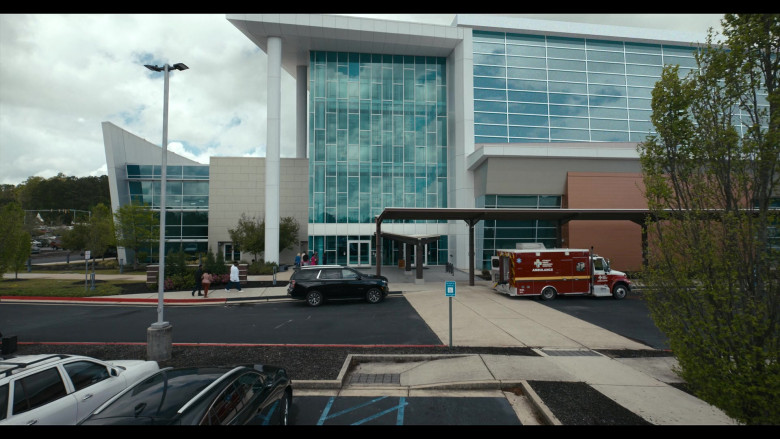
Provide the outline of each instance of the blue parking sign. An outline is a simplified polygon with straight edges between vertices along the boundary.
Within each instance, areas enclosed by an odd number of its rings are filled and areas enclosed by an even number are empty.
[[[446,281],[445,284],[445,296],[448,297],[455,297],[456,295],[456,285],[455,281]]]

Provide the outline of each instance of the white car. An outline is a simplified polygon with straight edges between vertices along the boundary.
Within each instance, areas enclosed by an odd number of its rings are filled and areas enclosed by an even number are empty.
[[[138,381],[151,375],[160,369],[156,361],[132,360],[104,361],[83,356],[56,354],[49,355],[29,355],[0,359],[0,425],[61,425],[76,424],[91,414],[96,408],[115,395]]]

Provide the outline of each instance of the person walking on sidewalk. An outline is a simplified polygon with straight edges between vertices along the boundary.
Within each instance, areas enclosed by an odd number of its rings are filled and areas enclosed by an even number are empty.
[[[242,290],[240,284],[239,272],[238,261],[234,261],[233,265],[230,269],[230,276],[229,281],[225,289],[229,293],[231,285],[235,284],[239,292],[243,291]]]
[[[204,293],[204,299],[207,298],[210,284],[211,284],[211,274],[206,270],[204,270],[202,274],[201,281]],[[201,295],[200,293],[199,296]]]
[[[194,278],[195,284],[192,291],[191,295],[194,297],[196,289],[199,297],[203,295],[201,292],[203,275],[202,264],[199,264],[194,274]]]

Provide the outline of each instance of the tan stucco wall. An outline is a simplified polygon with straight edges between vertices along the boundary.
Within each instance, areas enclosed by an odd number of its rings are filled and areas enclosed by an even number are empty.
[[[209,246],[214,252],[221,251],[218,243],[230,241],[228,230],[236,226],[242,213],[264,220],[265,198],[265,159],[254,157],[210,157],[209,191]],[[282,158],[280,164],[280,203],[279,208],[280,218],[291,216],[297,220],[300,226],[299,241],[306,241],[308,236],[308,187],[309,163],[307,159]],[[280,264],[292,263],[299,248],[283,250],[280,254]],[[254,256],[250,254],[242,254],[242,260],[250,262]]]

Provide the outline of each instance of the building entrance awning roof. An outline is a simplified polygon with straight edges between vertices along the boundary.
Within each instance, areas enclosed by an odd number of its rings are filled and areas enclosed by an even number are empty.
[[[383,237],[418,246],[418,253],[421,246],[439,239],[439,235],[400,235],[381,232],[381,222],[396,220],[465,220],[469,227],[469,273],[470,285],[474,285],[474,225],[483,220],[545,220],[557,222],[558,227],[573,220],[607,220],[630,221],[643,226],[647,220],[656,220],[648,209],[540,209],[520,208],[516,209],[497,208],[386,208],[375,218],[376,226],[376,274],[381,275],[381,237]],[[422,280],[422,269],[421,264],[417,264],[417,278]],[[646,242],[646,236],[643,227],[643,249]]]
[[[405,220],[409,219],[430,220],[463,220],[470,223],[482,220],[528,220],[532,219],[541,220],[559,221],[563,223],[574,220],[627,220],[643,225],[651,212],[647,209],[540,209],[520,208],[516,209],[502,208],[470,208],[466,209],[454,208],[386,208],[377,218],[377,222],[382,222],[386,220]]]

